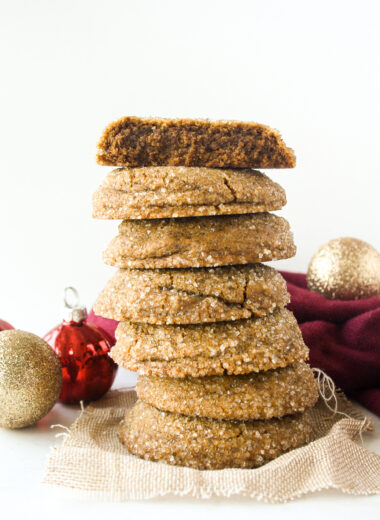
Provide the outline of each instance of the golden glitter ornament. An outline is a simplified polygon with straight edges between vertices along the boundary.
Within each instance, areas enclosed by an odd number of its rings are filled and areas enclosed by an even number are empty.
[[[61,365],[59,359],[48,344],[36,335],[19,330],[9,330],[0,332],[0,427],[12,428],[20,428],[34,424],[48,413],[57,400],[61,390],[62,382]]]
[[[347,237],[343,237],[332,240],[320,247],[310,261],[307,274],[307,285],[310,290],[321,294],[329,299],[354,300],[380,296],[380,254],[370,244],[358,239]]]

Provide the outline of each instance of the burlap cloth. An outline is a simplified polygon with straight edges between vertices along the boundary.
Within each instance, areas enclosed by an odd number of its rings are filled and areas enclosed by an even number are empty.
[[[308,445],[290,452],[257,469],[229,469],[214,471],[202,471],[142,460],[130,454],[118,441],[117,428],[127,409],[136,401],[136,395],[133,390],[111,391],[103,399],[88,406],[85,411],[75,422],[61,445],[52,449],[48,460],[44,482],[86,492],[97,499],[120,500],[145,499],[167,495],[188,496],[200,498],[227,497],[234,495],[246,496],[271,502],[284,502],[314,491],[333,488],[356,495],[368,495],[380,492],[380,456],[363,448],[360,441],[353,441],[371,428],[371,422],[356,411],[341,393],[337,393],[338,409],[352,418],[332,413],[320,399],[313,413],[318,439]]]

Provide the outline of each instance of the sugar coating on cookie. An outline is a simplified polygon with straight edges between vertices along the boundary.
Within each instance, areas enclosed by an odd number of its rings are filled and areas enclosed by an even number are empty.
[[[125,418],[119,428],[119,439],[131,453],[146,460],[159,461],[174,465],[185,466],[198,469],[220,469],[232,467],[243,468],[252,468],[260,466],[288,451],[312,441],[315,435],[309,409],[302,413],[277,419],[246,421],[230,421],[207,418],[192,417],[161,411],[138,400],[135,405],[127,411]]]
[[[296,160],[293,150],[286,147],[278,131],[264,125],[252,122],[222,121],[180,119],[142,118],[126,116],[108,125],[99,141],[97,158],[98,164],[120,166],[155,166],[160,165],[183,166],[200,166],[216,168],[294,168]]]
[[[255,213],[281,209],[286,203],[286,195],[282,187],[264,174],[254,170],[232,170],[198,167],[151,166],[138,168],[119,168],[109,172],[101,185],[93,195],[93,217],[105,219],[145,219],[158,218]]]
[[[95,303],[94,310],[96,314],[117,320],[161,324],[187,324],[233,320],[265,315],[290,303],[284,278],[273,268],[260,264],[251,265],[193,269],[121,269],[109,281]]]
[[[117,363],[125,368],[137,371],[141,374],[173,377],[178,378],[190,376],[195,377],[230,374],[243,374],[282,367],[308,359],[308,350],[303,341],[301,332],[292,313],[285,308],[261,318],[195,325],[156,325],[121,322],[116,331],[117,342],[111,351],[111,356]]]
[[[240,420],[268,419],[304,411],[315,404],[318,398],[318,391],[317,384],[312,371],[306,363],[298,363],[286,367],[263,372],[240,375],[175,378],[139,375],[136,388],[137,394],[140,400],[161,410],[192,416],[208,417],[217,419]]]
[[[119,233],[111,242],[103,254],[104,263],[121,268],[133,267],[138,268],[174,268],[235,265],[283,259],[294,256],[296,250],[288,223],[284,218],[268,213],[255,214],[167,219],[137,220],[125,220],[119,226]]]

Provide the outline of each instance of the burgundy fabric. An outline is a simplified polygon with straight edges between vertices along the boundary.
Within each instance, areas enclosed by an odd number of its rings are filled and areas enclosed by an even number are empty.
[[[112,340],[112,346],[116,343],[115,334],[115,330],[119,322],[111,319],[104,318],[95,314],[92,309],[88,316],[87,321],[95,325],[104,331],[109,335]]]
[[[380,297],[360,300],[345,301],[335,300],[329,300],[318,294],[312,292],[307,289],[305,274],[282,272],[288,286],[288,290],[291,295],[291,302],[288,307],[295,315],[300,326],[305,342],[310,349],[310,360],[311,366],[320,368],[332,377],[336,385],[378,415],[380,415]]]

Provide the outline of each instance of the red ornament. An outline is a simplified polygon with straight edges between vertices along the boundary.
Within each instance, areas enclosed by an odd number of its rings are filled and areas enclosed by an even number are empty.
[[[87,313],[85,308],[79,305],[78,291],[70,287],[65,289],[65,305],[67,312],[64,321],[45,335],[44,339],[53,349],[60,359],[62,365],[63,387],[58,401],[68,404],[75,404],[81,401],[89,401],[99,399],[110,389],[116,374],[117,366],[108,354],[113,342],[107,333],[96,326],[86,321]],[[67,301],[69,291],[74,295],[77,301],[71,306]]]
[[[0,320],[0,331],[6,330],[10,330],[15,328],[7,322],[2,320]]]

